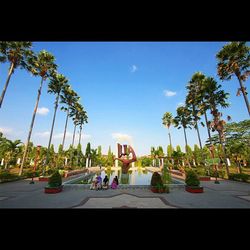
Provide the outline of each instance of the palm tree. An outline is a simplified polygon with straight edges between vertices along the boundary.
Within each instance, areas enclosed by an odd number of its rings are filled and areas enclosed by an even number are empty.
[[[79,119],[80,132],[79,135],[79,143],[77,144],[80,144],[81,140],[81,136],[83,124],[88,123],[87,119],[88,119],[86,111],[83,110],[80,114]]]
[[[22,68],[27,69],[27,57],[31,56],[32,54],[31,48],[32,44],[31,42],[0,42],[0,62],[4,62],[8,60],[10,63],[10,65],[7,79],[1,94],[0,99],[0,108],[1,108],[8,85],[11,77],[14,72],[14,68],[15,69],[19,67]]]
[[[38,106],[42,88],[43,84],[44,81],[56,70],[57,66],[54,62],[55,60],[54,56],[48,52],[44,50],[42,50],[37,56],[35,55],[29,58],[29,68],[33,75],[41,77],[41,81],[40,86],[38,90],[38,93],[36,102],[32,117],[31,123],[27,140],[25,147],[24,153],[19,173],[20,176],[22,173],[23,167],[25,163],[26,158],[28,151],[28,147],[30,140],[32,132],[36,114]]]
[[[72,90],[70,85],[67,84],[63,87],[62,92],[61,99],[60,103],[66,104],[66,106],[64,106],[60,109],[67,112],[65,125],[63,139],[62,144],[62,148],[63,150],[64,146],[66,134],[67,127],[68,121],[69,116],[70,108],[74,106],[74,102],[75,103],[80,100],[78,99],[81,97],[78,97],[77,93],[73,90]]]
[[[190,126],[192,123],[191,112],[188,108],[184,106],[181,106],[177,108],[177,115],[173,120],[175,128],[176,126],[179,130],[182,126],[184,131],[185,143],[186,147],[185,147],[186,149],[188,144],[187,142],[186,129],[189,128],[191,129],[191,126]]]
[[[173,124],[173,120],[172,113],[168,112],[166,112],[163,116],[162,120],[163,122],[162,121],[163,125],[164,125],[168,128],[168,132],[170,144],[171,148],[172,148],[171,136],[170,132],[169,128],[170,129],[171,124]]]
[[[240,95],[240,91],[243,94],[249,115],[250,115],[250,110],[249,101],[248,101],[246,89],[243,82],[246,81],[250,73],[249,66],[250,68],[250,47],[246,46],[246,42],[231,42],[227,44],[217,53],[216,58],[218,59],[217,70],[221,80],[230,80],[234,74],[236,76],[239,82],[240,86],[237,95]]]
[[[221,144],[223,149],[224,155],[224,159],[226,166],[227,173],[229,176],[229,170],[226,157],[225,146],[224,144],[225,140],[225,129],[224,125],[226,124],[225,120],[221,120],[222,114],[218,109],[218,105],[224,108],[228,107],[229,105],[226,101],[228,97],[228,93],[226,93],[222,90],[220,89],[222,85],[218,85],[215,79],[211,77],[207,77],[204,82],[204,85],[205,93],[204,97],[207,103],[209,104],[212,116],[213,116],[213,120],[212,122],[208,122],[210,127],[212,128],[212,131],[217,131],[219,135],[220,144]],[[232,119],[230,118],[232,117],[228,116],[228,120]]]
[[[194,89],[192,84],[189,84],[187,87],[187,88],[189,91],[186,97],[186,101],[185,101],[187,109],[188,108],[190,108],[192,120],[193,120],[194,128],[196,129],[198,137],[200,147],[202,150],[202,145],[200,136],[198,124],[198,120],[200,120],[200,111],[197,106],[195,98],[196,94],[195,89]]]
[[[48,93],[51,93],[56,94],[56,99],[55,103],[54,114],[52,124],[49,141],[48,146],[48,148],[49,149],[51,149],[50,148],[52,137],[54,126],[58,105],[60,94],[63,88],[68,81],[64,75],[60,74],[55,73],[55,74],[51,76],[51,80],[49,84],[48,85]],[[49,156],[49,151],[48,149],[46,160],[46,164],[48,164]]]

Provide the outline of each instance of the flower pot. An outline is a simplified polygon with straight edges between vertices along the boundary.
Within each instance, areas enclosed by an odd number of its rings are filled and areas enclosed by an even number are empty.
[[[44,190],[45,193],[52,194],[58,193],[62,191],[63,187],[62,184],[61,186],[55,187],[50,187],[46,186]]]
[[[154,193],[158,193],[158,189],[155,187],[151,187],[151,191]]]
[[[194,193],[203,193],[203,187],[197,186],[186,186],[185,189],[187,192]]]

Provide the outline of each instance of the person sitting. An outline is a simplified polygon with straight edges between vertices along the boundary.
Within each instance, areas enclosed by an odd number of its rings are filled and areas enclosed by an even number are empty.
[[[116,175],[112,182],[111,187],[112,189],[116,189],[117,188],[119,183],[118,184],[118,179]]]
[[[96,190],[97,188],[97,179],[93,180],[91,185],[90,188],[92,190]]]
[[[97,181],[97,190],[103,189],[102,188],[102,179],[100,175],[99,175],[96,177]]]
[[[103,189],[108,189],[109,179],[107,176],[107,174],[103,180]]]

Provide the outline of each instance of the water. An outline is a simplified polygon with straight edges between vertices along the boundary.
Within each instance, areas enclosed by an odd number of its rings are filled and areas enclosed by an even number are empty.
[[[119,184],[140,185],[150,185],[151,179],[153,173],[142,168],[133,168],[131,171],[131,168],[128,172],[128,174],[122,174],[120,169],[114,170],[107,170],[96,173],[94,176],[90,177],[87,183],[91,183],[96,177],[97,175],[101,174],[102,180],[104,179],[105,175],[107,175],[109,179],[109,185],[111,185],[112,181],[115,176],[117,176],[119,181]],[[175,184],[179,184],[183,182],[181,182],[177,180],[172,178],[172,183]],[[80,183],[81,183],[81,181],[77,182]]]

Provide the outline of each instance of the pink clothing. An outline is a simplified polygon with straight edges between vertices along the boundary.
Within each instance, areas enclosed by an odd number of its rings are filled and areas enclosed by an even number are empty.
[[[118,185],[117,185],[116,181],[113,181],[111,185],[111,186],[112,189],[116,189]]]

